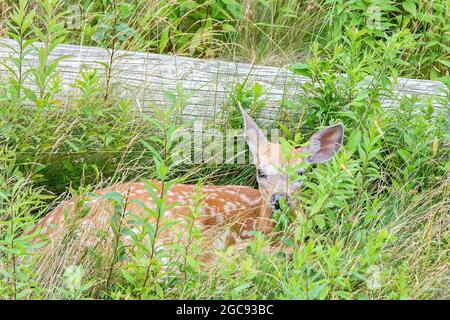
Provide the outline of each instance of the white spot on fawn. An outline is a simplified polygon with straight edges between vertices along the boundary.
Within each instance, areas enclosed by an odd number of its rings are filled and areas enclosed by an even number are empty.
[[[94,200],[87,201],[83,204],[86,206],[93,206],[97,201],[97,199],[92,199]]]
[[[237,207],[234,203],[230,202],[228,202],[224,205],[224,209],[226,213],[227,212],[237,209]]]
[[[216,249],[221,249],[225,248],[227,239],[229,234],[229,231],[227,231],[216,237],[216,238],[213,243],[213,247]]]
[[[95,246],[96,243],[97,242],[91,239],[87,240],[85,243],[86,247],[87,247],[91,248]]]
[[[226,189],[224,192],[229,195],[234,196],[238,193],[234,190],[230,189]]]
[[[107,220],[107,216],[103,214],[104,215],[100,215],[98,219],[98,220],[101,224],[105,224]]]
[[[251,237],[252,236],[251,231],[243,231],[242,233],[241,231],[241,236],[246,237]]]
[[[240,199],[246,203],[250,205],[252,205],[257,204],[260,200],[260,198],[258,197],[254,200],[251,199],[246,195],[242,193],[241,195],[240,193]]]
[[[231,233],[231,234],[235,242],[235,244],[239,244],[241,240],[241,238],[234,232]]]
[[[48,217],[47,221],[47,225],[52,223],[52,222],[54,219],[54,213],[53,213]]]
[[[170,210],[166,210],[165,212],[164,210],[163,217],[168,217],[172,215],[172,212]]]
[[[209,209],[210,216],[214,217],[216,214],[216,207],[211,207],[207,208]]]
[[[93,229],[95,225],[92,220],[88,219],[85,219],[81,224],[82,227],[86,229]]]

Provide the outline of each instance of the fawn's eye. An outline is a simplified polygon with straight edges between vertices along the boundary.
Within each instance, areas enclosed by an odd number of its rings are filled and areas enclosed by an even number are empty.
[[[257,168],[257,174],[258,178],[265,178],[266,176],[266,175],[263,170],[259,168],[258,170]]]

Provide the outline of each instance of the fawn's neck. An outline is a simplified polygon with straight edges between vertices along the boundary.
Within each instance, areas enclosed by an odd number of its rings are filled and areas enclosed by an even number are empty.
[[[272,211],[269,204],[263,199],[263,205],[259,208],[259,212],[257,213],[258,217],[258,221],[256,229],[261,232],[265,234],[270,234],[275,226],[274,222],[272,218]]]

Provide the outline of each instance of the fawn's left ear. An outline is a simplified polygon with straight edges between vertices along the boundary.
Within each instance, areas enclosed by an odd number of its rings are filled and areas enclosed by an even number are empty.
[[[268,141],[265,136],[257,125],[239,103],[239,107],[243,117],[244,127],[244,136],[247,143],[255,161],[257,163],[259,158],[263,157],[267,149]]]
[[[311,153],[308,159],[309,163],[322,163],[327,161],[331,159],[339,150],[342,144],[343,140],[344,132],[344,128],[343,124],[339,124],[326,128],[316,133],[311,137],[310,141],[310,145],[303,150],[303,151]]]

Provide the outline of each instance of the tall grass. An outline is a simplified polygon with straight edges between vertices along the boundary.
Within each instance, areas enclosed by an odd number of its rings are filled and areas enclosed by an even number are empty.
[[[448,299],[448,224],[449,198],[448,101],[441,101],[440,109],[435,110],[429,101],[415,97],[399,99],[388,88],[401,74],[448,81],[448,49],[446,11],[441,2],[409,1],[408,5],[380,1],[381,19],[377,29],[359,16],[370,9],[340,1],[244,1],[209,1],[202,6],[197,1],[111,2],[82,3],[79,29],[65,30],[61,21],[74,9],[67,3],[22,1],[14,6],[9,2],[1,2],[0,8],[6,8],[8,36],[21,45],[5,62],[9,73],[0,86],[0,299],[53,298],[101,298],[118,299],[141,298],[197,298],[380,299]],[[298,200],[302,204],[293,215],[281,211],[277,216],[277,228],[271,236],[256,235],[247,248],[231,248],[218,252],[215,264],[206,269],[198,258],[203,242],[194,222],[202,205],[201,194],[193,195],[189,246],[175,245],[167,251],[156,251],[157,226],[136,217],[132,221],[133,235],[121,222],[128,216],[127,199],[114,194],[109,194],[113,218],[98,234],[98,246],[85,248],[90,235],[80,233],[82,218],[90,210],[80,209],[73,225],[57,246],[42,247],[33,241],[37,234],[30,233],[37,219],[46,215],[62,200],[76,195],[81,209],[93,197],[92,190],[122,181],[157,178],[169,185],[178,182],[255,185],[253,166],[203,164],[185,166],[175,165],[167,156],[167,149],[179,108],[163,106],[152,117],[141,114],[131,100],[119,99],[110,84],[115,74],[110,71],[118,48],[261,61],[277,65],[294,62],[291,71],[310,78],[312,84],[302,87],[300,96],[279,106],[292,116],[279,125],[291,147],[303,142],[314,129],[340,120],[347,126],[344,147],[332,162],[309,169]],[[91,70],[85,70],[72,86],[80,92],[79,98],[65,106],[55,98],[61,89],[57,61],[47,60],[55,44],[64,42],[100,45],[110,49],[110,62],[105,66],[106,78]],[[238,86],[229,99],[232,107],[239,101],[256,113],[266,107],[256,89]],[[22,67],[36,41],[43,41],[37,66],[26,70]],[[379,100],[387,94],[399,103],[398,108],[382,109]],[[224,126],[235,128],[241,125],[233,111],[225,115]],[[161,202],[155,212],[149,212],[157,218],[163,213],[165,197],[163,193],[154,195]],[[293,254],[290,258],[281,252],[273,254],[273,245],[281,245]],[[370,75],[373,80],[370,86],[363,88],[359,84]],[[26,80],[36,84],[36,93],[23,85]],[[108,245],[108,229],[115,240]],[[132,239],[127,245],[121,240],[125,235]]]
[[[364,45],[372,48],[392,34],[400,32],[408,32],[414,40],[414,46],[406,48],[395,63],[398,72],[406,76],[433,79],[448,79],[448,65],[449,50],[448,29],[449,11],[445,1],[426,1],[410,0],[402,2],[380,0],[369,2],[361,0],[350,2],[339,0],[307,1],[277,0],[262,1],[258,0],[235,1],[209,0],[146,1],[142,0],[125,1],[110,0],[93,2],[67,1],[54,5],[54,14],[64,14],[67,32],[66,43],[109,47],[113,51],[119,48],[131,50],[182,54],[203,57],[221,57],[280,66],[305,60],[311,53],[311,44],[316,41],[325,46],[339,42],[349,26],[364,29],[368,36]],[[6,18],[16,1],[2,0],[3,14]],[[36,33],[46,29],[46,22],[37,23]],[[39,1],[29,4],[38,8]]]

